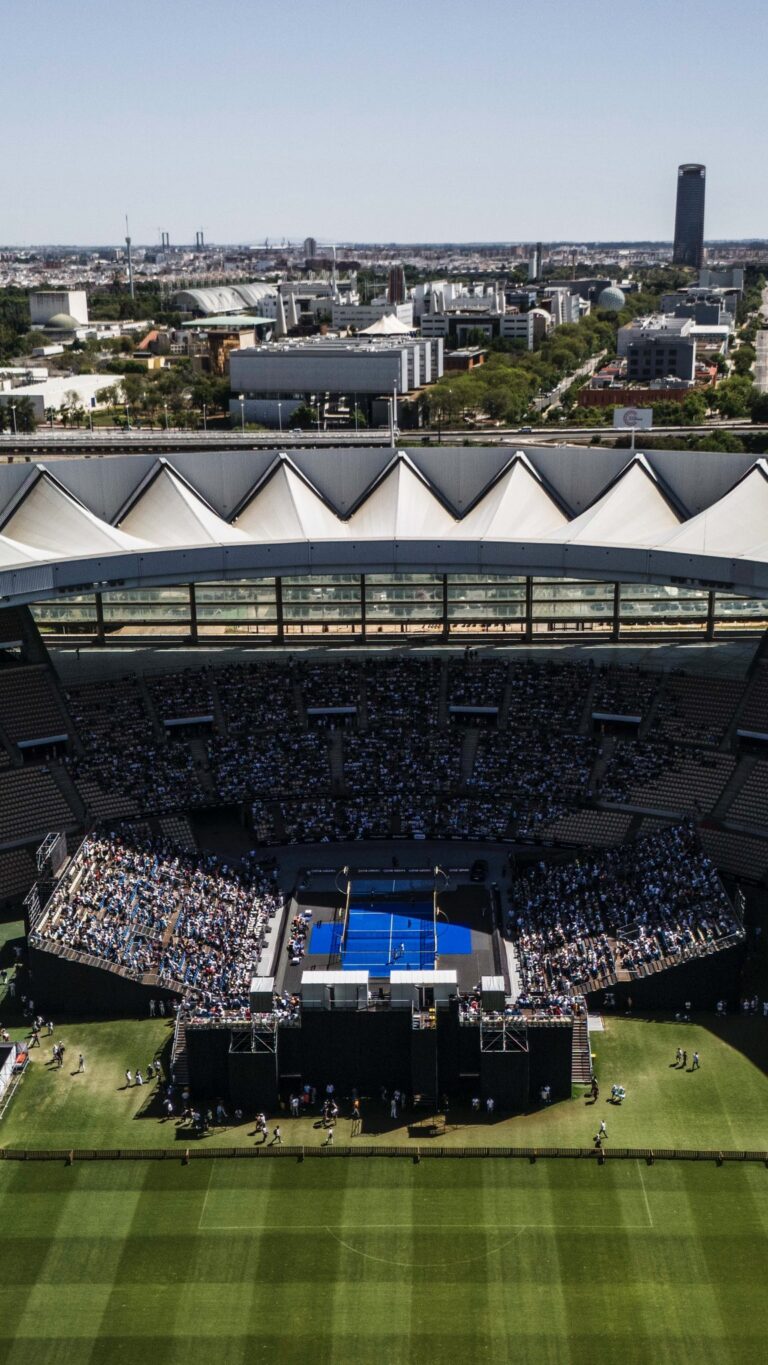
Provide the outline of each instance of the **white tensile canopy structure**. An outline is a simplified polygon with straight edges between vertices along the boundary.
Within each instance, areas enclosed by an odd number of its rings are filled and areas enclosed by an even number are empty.
[[[144,454],[0,466],[0,595],[5,603],[38,600],[69,591],[308,573],[393,572],[500,573],[685,585],[768,599],[768,462],[720,452],[648,452],[627,458],[627,452],[543,447],[520,452],[439,448],[392,452],[376,449],[182,452],[164,459]]]
[[[395,314],[386,314],[367,327],[360,330],[360,335],[373,337],[388,336],[401,336],[412,335],[415,329],[406,325]]]

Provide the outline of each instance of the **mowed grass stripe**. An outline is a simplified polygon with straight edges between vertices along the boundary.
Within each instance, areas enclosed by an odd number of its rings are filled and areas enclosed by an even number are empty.
[[[666,1019],[648,1020],[608,1017],[605,1032],[591,1035],[603,1094],[595,1107],[580,1097],[509,1118],[498,1114],[492,1123],[453,1103],[451,1115],[459,1125],[443,1139],[448,1145],[589,1146],[600,1118],[606,1118],[611,1146],[764,1148],[768,1099],[768,1035],[762,1019],[735,1016],[722,1020],[703,1017],[692,1024]],[[0,1128],[0,1143],[6,1147],[68,1148],[161,1147],[179,1152],[195,1140],[188,1131],[162,1119],[159,1094],[154,1087],[124,1089],[123,1070],[146,1065],[158,1048],[168,1050],[172,1033],[167,1020],[80,1021],[57,1026],[56,1037],[66,1039],[70,1062],[61,1072],[45,1066],[50,1048],[34,1049],[33,1063]],[[381,1107],[364,1099],[362,1143],[409,1142],[405,1127],[392,1131]],[[254,1146],[253,1114],[246,1114],[244,1121],[200,1139],[199,1146]],[[317,1147],[324,1137],[314,1126],[317,1117],[290,1121],[282,1114],[285,1140]],[[682,1072],[673,1065],[676,1046],[701,1052],[702,1066],[696,1073]],[[628,1101],[618,1109],[607,1103],[612,1082],[626,1085]],[[87,1058],[86,1075],[71,1075],[79,1049]],[[351,1127],[346,1119],[338,1125],[337,1142],[351,1140]]]
[[[484,1326],[480,1349],[476,1329],[414,1330],[407,1342],[396,1330],[382,1331],[367,1354],[361,1354],[359,1333],[330,1336],[326,1322],[315,1323],[309,1336],[303,1337],[265,1325],[250,1337],[231,1335],[223,1324],[221,1330],[178,1339],[158,1333],[141,1338],[112,1335],[91,1343],[79,1338],[58,1337],[49,1347],[37,1340],[12,1340],[0,1332],[0,1357],[5,1365],[154,1365],[211,1365],[212,1361],[238,1365],[267,1362],[283,1365],[312,1360],[313,1365],[334,1365],[340,1359],[355,1359],[358,1365],[419,1365],[438,1359],[483,1359],[510,1360],[519,1365],[604,1365],[619,1360],[626,1365],[688,1365],[707,1361],[715,1352],[718,1365],[759,1365],[765,1358],[763,1337],[758,1333],[746,1332],[737,1340],[695,1332],[682,1338],[670,1334],[652,1344],[653,1357],[649,1356],[649,1344],[628,1330],[622,1335],[614,1327],[596,1328],[584,1322],[568,1342],[552,1331],[545,1318],[539,1331],[530,1331],[528,1323],[520,1322],[511,1337],[491,1322]]]
[[[121,1165],[0,1168],[0,1227],[19,1214],[19,1197],[28,1190],[35,1210],[35,1230],[9,1244],[9,1267],[17,1260],[25,1275],[0,1291],[0,1358],[15,1365],[35,1346],[35,1363],[115,1360],[210,1361],[211,1342],[219,1342],[216,1360],[329,1361],[346,1349],[361,1362],[409,1362],[460,1351],[473,1357],[560,1362],[623,1360],[698,1362],[717,1351],[718,1362],[762,1360],[753,1347],[768,1329],[762,1255],[768,1175],[760,1168],[620,1163],[602,1168],[575,1162],[404,1162],[371,1160],[364,1162],[201,1163],[187,1168],[130,1163],[135,1189],[126,1188]],[[238,1174],[242,1206],[265,1221],[232,1234],[206,1228],[219,1200],[230,1201]],[[83,1233],[77,1203],[112,1194],[104,1202],[104,1228]],[[45,1199],[54,1215],[46,1233],[41,1223]],[[648,1226],[641,1174],[655,1223]]]

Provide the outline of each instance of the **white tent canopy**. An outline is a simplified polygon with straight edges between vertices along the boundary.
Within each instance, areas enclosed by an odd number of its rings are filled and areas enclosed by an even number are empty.
[[[568,543],[623,545],[628,544],[643,546],[654,545],[679,526],[680,518],[660,488],[658,482],[643,457],[639,456],[629,464],[607,491],[579,516],[565,525],[557,538]]]
[[[468,512],[455,527],[454,534],[465,538],[469,536],[481,538],[521,540],[532,537],[545,538],[568,524],[567,517],[523,455],[517,455],[495,485]]]
[[[435,449],[390,453],[375,449],[262,452],[205,451],[158,459],[151,454],[112,456],[99,462],[80,457],[32,466],[0,466],[0,593],[7,603],[107,587],[284,574],[399,571],[563,576],[688,585],[755,597],[768,597],[768,462],[717,452],[650,452],[629,461],[617,451],[538,449],[510,457],[506,452]]]
[[[121,529],[155,544],[187,545],[235,543],[246,540],[244,536],[216,514],[180,477],[167,467],[163,467],[149,481],[120,522]]]

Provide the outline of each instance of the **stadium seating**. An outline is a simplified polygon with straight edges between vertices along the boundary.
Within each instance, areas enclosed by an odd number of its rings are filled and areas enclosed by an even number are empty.
[[[33,767],[7,771],[0,774],[0,844],[20,843],[32,837],[42,835],[53,829],[71,829],[77,824],[75,813],[65,799],[46,767]]]
[[[735,941],[742,931],[711,863],[701,850],[692,826],[676,826],[639,840],[568,863],[542,863],[520,874],[509,892],[508,931],[515,945],[522,977],[521,1005],[551,1011],[569,1011],[575,997],[585,990],[646,974],[650,971],[712,952]]]
[[[241,1016],[248,1010],[250,981],[265,944],[270,920],[282,909],[267,873],[256,867],[241,875],[224,869],[216,857],[184,854],[160,840],[143,842],[108,836],[85,839],[32,936],[34,941],[64,946],[121,969],[126,974],[177,989],[193,1000],[197,1015],[218,1018],[231,1011]]]
[[[68,734],[68,722],[59,701],[52,676],[45,667],[33,666],[2,670],[0,674],[0,719],[8,738],[16,744],[49,738]]]
[[[36,864],[30,852],[24,847],[0,852],[0,899],[7,900],[23,897],[29,891],[37,876]]]
[[[731,804],[727,813],[729,821],[739,822],[768,827],[768,761],[758,761],[743,786]]]
[[[661,735],[682,743],[708,745],[716,745],[721,742],[734,716],[745,689],[744,680],[724,678],[712,678],[672,673],[665,682],[663,704],[658,709],[655,728]]]
[[[744,730],[749,730],[763,734],[768,733],[768,661],[763,660],[759,664],[749,685],[743,706],[738,716],[738,728]]]

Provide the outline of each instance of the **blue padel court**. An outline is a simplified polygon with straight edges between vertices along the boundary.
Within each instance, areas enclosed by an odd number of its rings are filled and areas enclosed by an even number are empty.
[[[392,970],[421,970],[435,968],[435,932],[432,901],[399,902],[378,902],[376,910],[361,904],[350,904],[345,940],[342,945],[343,926],[341,922],[316,924],[312,929],[309,952],[331,955],[339,953],[343,970],[368,970],[372,976],[388,977]],[[437,919],[437,956],[470,954],[471,950],[471,932],[469,928]]]

